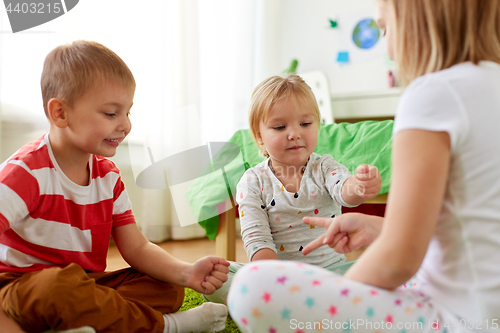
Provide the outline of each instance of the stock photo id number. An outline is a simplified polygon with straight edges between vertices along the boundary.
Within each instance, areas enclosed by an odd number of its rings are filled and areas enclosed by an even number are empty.
[[[57,2],[53,3],[21,3],[17,2],[14,7],[12,3],[10,3],[6,6],[6,10],[9,14],[14,12],[19,14],[21,13],[25,14],[29,13],[36,14],[52,13],[59,14],[62,10],[61,3]]]
[[[431,329],[436,331],[443,330],[469,329],[475,331],[484,330],[487,332],[492,329],[499,329],[498,319],[476,320],[467,320],[463,319],[459,320],[442,322],[437,320],[427,320],[427,323],[422,317],[418,321],[412,322],[395,322],[380,320],[382,321],[372,321],[363,319],[351,320],[343,322],[337,322],[328,319],[324,319],[320,322],[302,322],[295,319],[290,320],[290,328],[302,330],[305,329],[326,330],[361,331],[386,330],[394,330],[399,332],[402,330],[418,330]]]
[[[485,330],[487,331],[491,329],[495,330],[499,328],[499,319],[472,320],[468,320],[462,319],[460,320],[452,321],[443,323],[443,328],[448,329],[460,329],[481,330]],[[431,328],[436,328],[434,322]]]
[[[76,6],[79,0],[46,0],[28,1],[3,0],[13,33],[23,31],[43,24],[59,17],[65,14]]]

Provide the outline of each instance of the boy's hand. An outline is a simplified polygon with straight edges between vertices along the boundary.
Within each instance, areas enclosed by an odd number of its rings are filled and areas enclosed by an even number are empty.
[[[355,183],[354,190],[355,194],[361,198],[365,200],[371,199],[377,196],[381,188],[381,176],[378,170],[375,166],[365,164],[357,167],[354,176]]]
[[[229,271],[229,265],[231,264],[222,258],[213,256],[209,256],[198,260],[191,267],[187,279],[187,287],[204,294],[212,294],[223,285],[224,282],[228,280],[227,274]]]

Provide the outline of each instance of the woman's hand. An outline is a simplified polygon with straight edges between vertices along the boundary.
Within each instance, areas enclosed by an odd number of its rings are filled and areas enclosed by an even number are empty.
[[[383,219],[379,217],[357,213],[347,213],[334,218],[303,217],[303,223],[320,227],[325,228],[325,234],[319,237],[304,247],[302,253],[306,255],[324,245],[327,245],[339,253],[348,253],[353,251],[362,246],[371,244],[378,236],[380,232]]]

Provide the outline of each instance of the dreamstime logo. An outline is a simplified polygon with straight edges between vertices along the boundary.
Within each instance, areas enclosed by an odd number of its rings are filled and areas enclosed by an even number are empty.
[[[3,0],[13,33],[19,32],[25,30],[38,26],[57,18],[63,15],[72,9],[78,4],[79,0]]]
[[[198,207],[199,202],[205,200],[218,189],[223,189],[224,200],[230,200],[232,205],[221,210],[226,211],[234,207],[234,199],[232,199],[236,184],[233,177],[229,178],[225,168],[231,167],[231,174],[243,175],[245,168],[239,145],[228,142],[210,142],[205,145],[186,150],[158,161],[154,160],[150,148],[148,148],[151,161],[151,165],[142,171],[136,179],[136,184],[140,187],[148,189],[164,189],[169,188],[179,220],[181,226],[187,226],[218,215],[218,210],[204,212],[202,207],[193,211],[192,206]]]

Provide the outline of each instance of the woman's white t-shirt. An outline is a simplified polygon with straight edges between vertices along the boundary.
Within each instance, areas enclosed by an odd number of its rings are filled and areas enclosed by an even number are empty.
[[[484,331],[494,331],[500,324],[500,65],[492,62],[480,62],[480,64],[462,63],[445,70],[425,75],[413,81],[402,95],[395,118],[394,134],[407,129],[417,129],[448,132],[451,142],[451,159],[446,194],[435,232],[418,275],[423,292],[433,297],[436,305],[444,307],[458,319],[464,318],[480,325]]]

